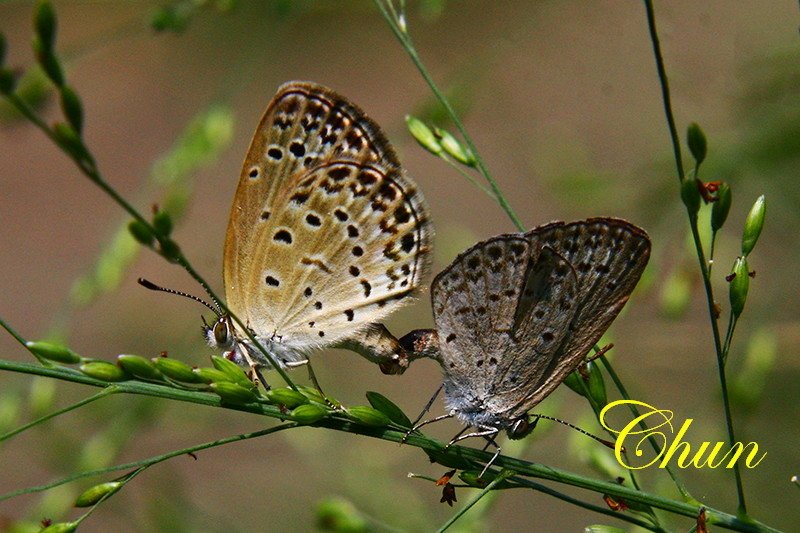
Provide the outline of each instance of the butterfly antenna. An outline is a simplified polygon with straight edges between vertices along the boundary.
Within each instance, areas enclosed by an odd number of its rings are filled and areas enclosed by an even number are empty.
[[[137,282],[144,287],[150,290],[164,292],[181,296],[191,299],[202,304],[214,312],[217,316],[221,316],[221,313],[218,307],[214,307],[206,301],[194,295],[181,291],[160,286],[144,278],[138,278]]]
[[[537,419],[545,419],[560,423],[585,435],[599,442],[609,448],[615,449],[615,442],[610,441],[599,437],[586,431],[583,429],[561,419],[539,414],[531,414]],[[621,446],[621,451],[625,452],[624,446]]]

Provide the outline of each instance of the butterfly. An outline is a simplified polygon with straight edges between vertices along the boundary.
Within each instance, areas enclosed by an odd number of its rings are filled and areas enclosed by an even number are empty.
[[[570,223],[554,222],[523,233],[499,235],[478,243],[462,253],[434,279],[430,289],[436,330],[417,330],[402,338],[400,343],[416,354],[436,359],[442,367],[445,403],[449,413],[436,419],[456,417],[477,432],[458,436],[450,442],[473,436],[483,436],[490,440],[504,429],[512,440],[522,438],[532,430],[528,412],[550,394],[578,367],[624,306],[647,264],[650,252],[650,239],[643,230],[625,221],[612,218],[592,218]]]
[[[311,82],[290,81],[280,87],[268,106],[256,130],[244,162],[232,206],[224,247],[223,274],[227,307],[282,368],[306,364],[310,350],[326,346],[347,346],[382,364],[390,364],[392,355],[370,356],[374,343],[389,342],[395,348],[396,342],[378,322],[409,299],[428,267],[433,232],[427,205],[414,182],[406,174],[380,128],[353,103],[329,89]],[[273,366],[229,314],[220,313],[217,321],[204,329],[209,344],[224,351],[229,359],[252,368]]]

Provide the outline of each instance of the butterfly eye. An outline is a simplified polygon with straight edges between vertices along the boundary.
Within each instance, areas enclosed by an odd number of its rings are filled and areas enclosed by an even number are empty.
[[[529,434],[534,428],[535,424],[530,424],[528,417],[524,416],[516,420],[513,424],[508,430],[508,435],[510,439],[515,440],[523,438]]]
[[[219,347],[226,346],[229,342],[230,333],[229,332],[229,327],[227,321],[225,317],[221,317],[216,323],[213,328],[214,338]]]

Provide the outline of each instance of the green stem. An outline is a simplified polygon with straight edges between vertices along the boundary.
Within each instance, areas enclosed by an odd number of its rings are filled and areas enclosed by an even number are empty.
[[[511,470],[517,475],[549,480],[636,502],[675,514],[695,518],[701,506],[677,501],[608,482],[601,481],[551,467],[499,455],[495,462],[498,467]],[[406,444],[422,448],[435,462],[451,468],[480,469],[494,454],[482,450],[453,446],[445,450],[444,444],[420,434],[413,434],[407,437],[405,429],[367,427],[355,423],[339,412],[332,412],[329,416],[309,426],[324,428],[400,443],[405,440]],[[291,420],[291,415],[282,411],[279,407],[262,403],[239,405],[225,404],[216,394],[178,389],[164,385],[130,380],[114,383],[119,392],[149,396],[252,413],[282,420]],[[61,367],[47,368],[32,364],[4,360],[0,360],[0,371],[4,370],[48,377],[98,387],[108,387],[108,383],[92,378],[72,369]],[[733,515],[708,507],[707,512],[711,520],[718,526],[739,531],[777,531],[757,522],[741,520]]]
[[[687,209],[693,238],[703,280],[713,335],[726,423],[730,447],[736,442],[726,382],[725,367],[715,305],[709,272],[703,250],[697,225],[697,215]],[[652,0],[644,0],[650,36],[653,47],[662,94],[663,103],[673,148],[674,156],[678,174],[679,183],[683,183],[684,175],[680,143],[671,106],[671,101],[667,77],[658,37]],[[747,516],[745,497],[738,463],[735,463],[734,469],[738,498],[738,515]]]
[[[469,149],[475,157],[476,168],[488,183],[499,205],[506,213],[519,231],[525,231],[525,227],[512,208],[496,182],[489,172],[466,129],[448,100],[440,90],[422,62],[408,33],[398,25],[398,18],[392,6],[391,12],[381,0],[372,0],[393,32],[428,85],[435,97],[444,107],[453,123],[461,134]],[[391,6],[391,0],[387,0],[387,4]]]
[[[513,472],[504,469],[484,488],[469,502],[449,519],[442,527],[437,530],[441,533],[448,529],[462,516],[500,483],[513,475]]]
[[[117,392],[120,392],[112,385],[107,387],[98,393],[52,413],[43,416],[31,422],[4,434],[0,436],[0,443],[30,428],[47,421],[60,415],[71,411]]]
[[[0,502],[21,495],[44,491],[79,479],[101,475],[122,470],[137,469],[130,477],[138,475],[139,471],[172,458],[239,441],[260,437],[297,426],[298,425],[293,422],[254,432],[232,436],[200,444],[137,461],[94,470],[81,472],[44,485],[23,489],[0,495]]]

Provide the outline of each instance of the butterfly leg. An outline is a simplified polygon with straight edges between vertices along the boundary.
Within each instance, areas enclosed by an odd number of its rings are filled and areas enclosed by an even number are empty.
[[[416,425],[430,409],[433,403],[441,392],[443,390],[444,384],[441,384],[437,389],[434,394],[427,403],[419,415],[412,423],[412,427]]]
[[[254,360],[250,355],[248,347],[243,344],[238,344],[234,351],[230,352],[234,357],[233,361],[241,364],[241,358],[248,366],[247,374],[250,379],[257,387],[259,383],[264,387],[265,391],[269,391],[271,388],[261,372],[262,365]],[[236,361],[237,356],[241,356],[240,360]]]
[[[409,429],[401,440],[400,444],[403,444],[412,433],[418,430],[422,427],[426,425],[446,419],[451,418],[455,416],[453,412],[447,414],[438,416],[432,419],[426,420],[420,423],[416,424],[410,429]]]

